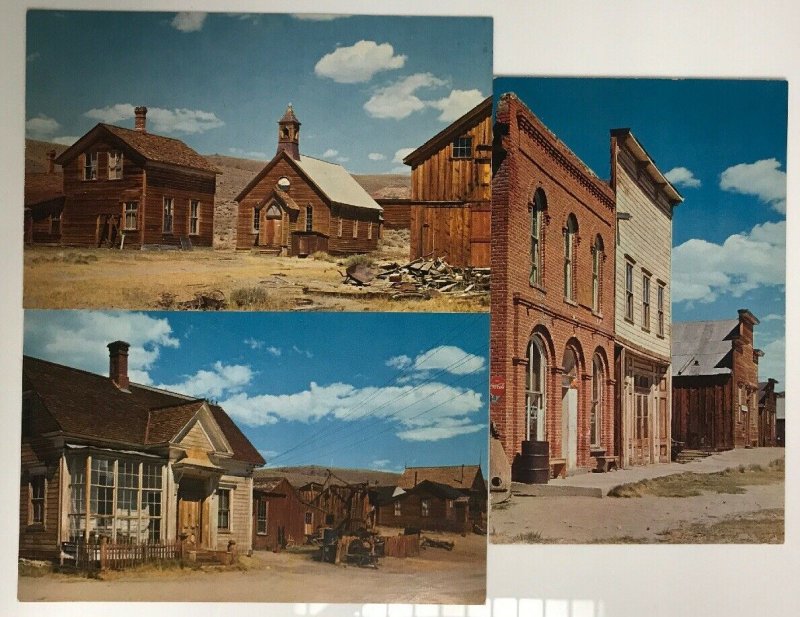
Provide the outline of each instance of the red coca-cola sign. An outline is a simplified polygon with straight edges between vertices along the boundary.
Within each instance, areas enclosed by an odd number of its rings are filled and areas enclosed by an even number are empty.
[[[505,392],[506,386],[506,380],[504,376],[490,376],[490,399],[492,403],[496,403],[501,399]]]

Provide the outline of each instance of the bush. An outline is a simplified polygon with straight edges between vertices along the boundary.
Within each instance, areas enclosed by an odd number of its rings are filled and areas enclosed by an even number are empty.
[[[365,254],[356,254],[348,257],[344,262],[344,266],[347,268],[354,265],[363,265],[369,267],[374,266],[374,259],[372,256]]]
[[[324,251],[316,251],[309,256],[315,260],[329,262],[336,262],[336,259],[328,253]]]
[[[238,307],[248,307],[265,303],[267,300],[268,295],[265,289],[258,287],[246,287],[242,288],[238,288],[232,291],[230,297],[231,303]]]

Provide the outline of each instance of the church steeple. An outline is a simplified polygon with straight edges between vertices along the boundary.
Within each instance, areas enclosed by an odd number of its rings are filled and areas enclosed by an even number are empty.
[[[296,117],[291,103],[290,102],[283,116],[278,122],[279,127],[278,136],[278,144],[276,154],[284,150],[291,157],[296,160],[300,159],[299,142],[299,132],[301,124]]]

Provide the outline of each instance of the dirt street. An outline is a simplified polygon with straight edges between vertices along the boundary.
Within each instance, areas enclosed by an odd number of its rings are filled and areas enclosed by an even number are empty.
[[[456,542],[454,551],[427,548],[416,558],[381,558],[378,569],[315,562],[306,554],[256,552],[250,562],[252,567],[246,571],[173,570],[109,573],[101,580],[87,579],[72,575],[51,574],[40,577],[19,576],[18,597],[21,601],[200,601],[344,603],[425,603],[484,604],[486,537],[475,535],[440,534],[436,536]]]
[[[711,493],[705,492],[695,497],[660,497],[649,495],[633,498],[562,496],[533,497],[517,495],[506,501],[492,506],[489,527],[491,543],[606,543],[629,542],[703,542],[703,533],[694,533],[701,527],[707,527],[709,542],[723,542],[717,531],[723,522],[730,537],[723,540],[744,543],[783,542],[784,481],[745,487],[742,494]],[[603,474],[585,474],[551,482],[555,485],[601,487],[605,495],[612,486],[684,472],[713,473],[745,465],[768,465],[770,461],[783,458],[784,450],[776,448],[760,448],[721,453],[686,465],[670,464],[636,468]],[[751,534],[748,529],[752,521],[769,522],[769,533]],[[692,526],[693,534],[678,532]]]

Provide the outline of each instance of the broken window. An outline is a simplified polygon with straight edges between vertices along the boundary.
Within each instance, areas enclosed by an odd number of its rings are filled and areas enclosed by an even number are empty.
[[[230,530],[230,490],[226,489],[220,489],[217,491],[218,501],[218,520],[217,527],[221,530]]]
[[[372,222],[370,222],[368,223],[367,232],[367,239],[371,240],[372,238]]]
[[[89,153],[84,154],[83,180],[96,180],[97,178],[98,157],[97,152]]]
[[[50,234],[55,235],[60,235],[61,231],[62,213],[50,215]]]
[[[112,151],[108,153],[108,179],[113,180],[122,179],[123,175],[123,153],[119,151]]]
[[[423,498],[421,501],[421,517],[430,517],[430,498]]]
[[[193,235],[199,234],[199,201],[195,200],[190,200],[190,205],[189,233]]]
[[[337,236],[337,237],[341,238],[343,233],[343,219],[341,215],[338,217]]]
[[[457,159],[472,158],[472,136],[462,136],[454,139],[452,143],[452,158]]]
[[[134,230],[138,229],[138,202],[132,201],[124,203],[124,230]]]
[[[45,518],[45,493],[46,481],[44,475],[35,475],[30,478],[29,485],[29,514],[28,523],[34,525],[43,525]]]
[[[172,197],[163,197],[163,233],[172,233],[173,231],[174,200]]]

